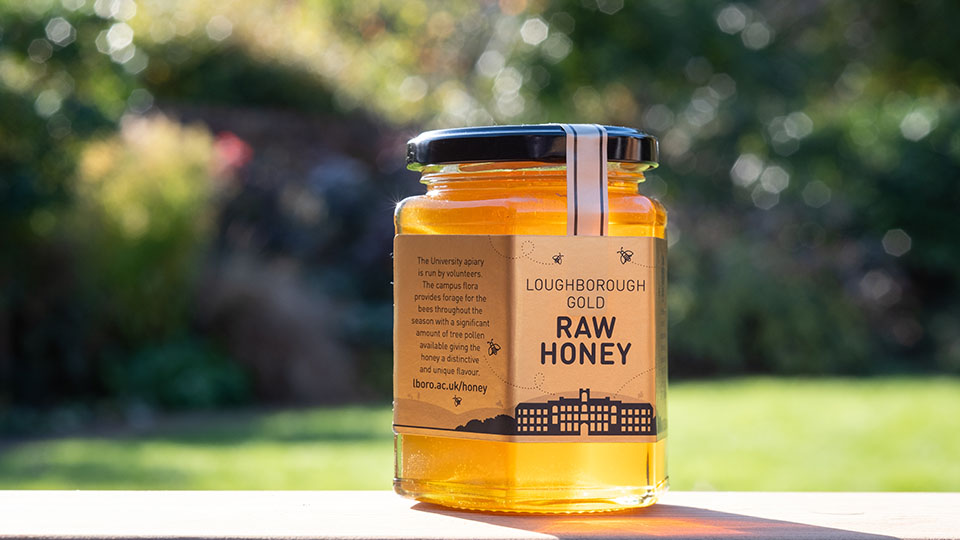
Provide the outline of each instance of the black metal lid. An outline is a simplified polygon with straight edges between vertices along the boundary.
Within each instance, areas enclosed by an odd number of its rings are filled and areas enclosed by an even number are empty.
[[[566,161],[566,133],[560,124],[535,124],[531,125],[509,125],[461,128],[427,131],[408,141],[406,162],[409,169],[417,170],[427,165],[461,163],[512,161],[537,161],[562,163]],[[644,164],[648,169],[658,166],[658,143],[656,138],[637,129],[614,126],[604,126],[608,135],[608,161]]]

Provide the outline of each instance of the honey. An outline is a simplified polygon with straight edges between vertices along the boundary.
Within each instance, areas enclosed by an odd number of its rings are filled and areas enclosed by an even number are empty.
[[[409,143],[408,166],[421,171],[426,194],[405,199],[396,208],[395,285],[395,491],[421,501],[474,510],[545,513],[606,511],[651,505],[667,486],[666,456],[665,211],[661,203],[638,192],[644,171],[656,165],[656,139],[628,128],[553,125],[507,126],[426,132]],[[572,192],[571,171],[596,147],[602,162],[573,181],[601,185],[599,195]],[[570,153],[572,134],[592,129],[575,150]],[[573,235],[572,220],[593,233]]]

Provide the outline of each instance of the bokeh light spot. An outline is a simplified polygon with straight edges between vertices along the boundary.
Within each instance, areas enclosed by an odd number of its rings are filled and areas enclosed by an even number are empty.
[[[502,70],[496,78],[494,84],[494,90],[499,95],[505,95],[516,94],[522,86],[522,77],[518,71],[513,67],[509,67]]]
[[[663,143],[661,147],[666,154],[676,160],[672,165],[678,168],[690,163],[686,158],[692,157],[689,153],[692,143],[691,136],[685,129],[678,125],[668,131],[663,137]]]
[[[110,53],[123,49],[130,45],[133,41],[134,33],[133,29],[125,23],[116,23],[110,27],[105,36],[106,42]]]
[[[549,31],[548,25],[538,17],[529,19],[521,26],[520,35],[523,41],[528,44],[534,46],[538,45],[547,39]]]
[[[70,134],[72,130],[72,122],[62,112],[58,112],[50,117],[47,122],[47,128],[48,132],[53,138],[58,139],[62,138]]]
[[[33,62],[41,64],[47,61],[52,55],[53,49],[51,43],[45,39],[36,39],[30,42],[27,52],[29,57]]]
[[[786,116],[783,125],[784,132],[789,136],[795,139],[800,139],[806,137],[812,133],[814,125],[812,120],[804,113],[800,111],[796,111]]]
[[[773,41],[773,30],[765,23],[761,21],[757,21],[750,24],[745,28],[741,34],[741,39],[743,43],[748,49],[759,50],[768,46]]]
[[[751,198],[755,207],[764,210],[770,210],[778,204],[780,198],[779,193],[770,192],[761,185],[757,185],[753,190],[751,194]]]
[[[142,71],[148,66],[149,58],[145,52],[142,49],[131,46],[132,54],[129,58],[122,62],[124,69],[127,73],[134,74],[140,73]]]
[[[54,43],[62,47],[68,45],[74,41],[76,36],[75,30],[71,24],[62,17],[57,17],[50,20],[45,27],[45,33],[48,39]]]
[[[821,208],[830,202],[832,193],[829,187],[821,181],[814,180],[807,183],[802,192],[802,198],[807,205],[813,208]]]
[[[913,141],[919,141],[928,135],[936,125],[938,118],[935,111],[923,108],[912,111],[905,116],[901,122],[899,128],[904,138]]]
[[[731,180],[735,184],[744,187],[749,186],[759,178],[764,169],[764,163],[759,157],[751,153],[740,154],[730,171]]]
[[[75,11],[85,6],[86,4],[86,0],[61,0],[61,5],[66,9],[70,11]]]
[[[610,15],[614,14],[621,10],[624,6],[624,0],[597,0],[597,6],[600,11],[605,14]]]
[[[233,24],[231,20],[222,15],[214,15],[208,22],[206,26],[206,33],[209,38],[215,41],[222,41],[229,37],[233,31]]]
[[[176,36],[176,25],[168,19],[160,19],[152,22],[149,28],[150,37],[159,44],[163,44],[168,42]]]
[[[899,286],[888,273],[882,270],[871,270],[864,275],[859,284],[861,294],[866,298],[872,301],[887,305],[895,304],[900,299],[901,291]]]
[[[668,107],[662,104],[656,104],[649,108],[645,113],[643,117],[643,128],[651,130],[655,132],[662,132],[667,130],[673,126],[674,122],[674,114]]]
[[[734,5],[728,5],[723,8],[717,13],[716,20],[718,27],[724,32],[730,34],[735,34],[741,31],[746,27],[747,21],[747,15],[743,6],[732,4]]]
[[[770,166],[764,170],[760,177],[760,184],[762,188],[771,193],[779,193],[788,187],[790,176],[782,167],[776,166]]]
[[[882,242],[883,247],[886,253],[894,256],[899,257],[909,252],[912,246],[912,239],[903,229],[894,229],[888,230],[883,237]]]
[[[684,73],[688,80],[695,83],[700,84],[707,82],[713,73],[713,68],[711,63],[706,58],[698,56],[688,60],[684,68]]]
[[[123,21],[129,20],[135,16],[137,11],[137,4],[132,0],[96,0],[94,3],[94,12],[102,18],[111,18]]]
[[[726,73],[717,73],[711,77],[708,85],[713,91],[717,93],[718,97],[723,100],[731,98],[736,92],[736,81]]]
[[[547,59],[554,63],[560,62],[571,52],[573,45],[569,37],[565,34],[558,32],[552,32],[541,48]]]
[[[154,96],[147,90],[142,88],[138,88],[133,90],[127,100],[128,106],[131,112],[138,114],[143,114],[151,108],[154,102]]]
[[[119,64],[126,64],[135,58],[137,54],[137,48],[131,44],[126,47],[117,50],[111,53],[110,56],[113,61]]]
[[[479,58],[476,63],[476,69],[482,76],[493,78],[503,69],[505,62],[503,55],[499,52],[495,50],[486,50]]]
[[[399,91],[404,100],[410,102],[415,102],[419,101],[425,97],[428,90],[428,85],[420,76],[410,76],[405,78],[398,88]]]
[[[526,100],[521,96],[514,94],[499,98],[496,103],[496,108],[500,114],[506,117],[514,117],[522,113],[526,107]]]
[[[60,110],[62,103],[62,97],[56,90],[48,89],[39,93],[34,103],[34,108],[38,115],[42,117],[47,118],[51,116]]]

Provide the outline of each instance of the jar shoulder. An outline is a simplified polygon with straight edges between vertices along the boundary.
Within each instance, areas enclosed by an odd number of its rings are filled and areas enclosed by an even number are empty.
[[[475,234],[566,234],[567,202],[566,193],[557,188],[519,192],[503,190],[486,190],[482,192],[464,193],[452,190],[448,193],[431,193],[409,197],[398,203],[395,216],[397,233]],[[667,218],[666,210],[660,202],[635,191],[611,190],[608,195],[611,229],[611,234],[663,236]],[[623,228],[641,226],[652,230],[636,231]]]

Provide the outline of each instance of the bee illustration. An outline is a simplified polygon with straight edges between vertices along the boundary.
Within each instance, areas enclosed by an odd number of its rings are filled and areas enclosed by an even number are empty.
[[[487,342],[489,346],[488,349],[488,356],[496,355],[501,350],[501,346],[496,343],[492,339]]]
[[[557,264],[562,264],[563,253],[558,253],[552,257],[553,261]]]
[[[458,396],[454,395],[456,396],[453,396],[453,400],[455,405],[455,407],[459,407],[462,401],[462,398]]]
[[[632,250],[626,250],[622,247],[616,252],[620,254],[620,260],[621,264],[625,264],[631,261],[633,254]]]

